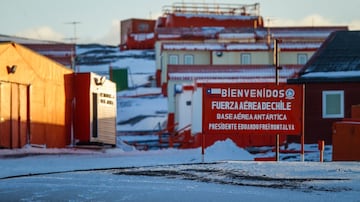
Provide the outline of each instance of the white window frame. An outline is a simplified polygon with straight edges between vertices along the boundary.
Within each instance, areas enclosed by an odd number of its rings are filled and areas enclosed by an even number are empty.
[[[251,64],[251,54],[249,53],[241,53],[241,64],[242,64],[246,65]]]
[[[185,54],[184,57],[184,64],[194,64],[194,56],[190,54]]]
[[[322,112],[323,118],[344,118],[344,91],[342,90],[331,90],[327,91],[323,91],[322,94]],[[339,105],[340,110],[339,113],[328,113],[327,107],[328,108],[327,104],[328,99],[327,101],[329,95],[339,95],[340,97],[340,101]]]
[[[171,54],[170,56],[169,54],[169,63],[167,64],[179,64],[179,56],[175,54]]]
[[[304,65],[307,63],[308,59],[308,55],[304,53],[298,53],[297,56],[297,64]]]

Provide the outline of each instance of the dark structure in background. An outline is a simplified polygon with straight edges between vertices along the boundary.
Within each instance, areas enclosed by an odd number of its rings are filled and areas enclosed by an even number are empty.
[[[297,78],[288,80],[289,83],[305,84],[305,143],[315,143],[319,140],[325,140],[325,144],[332,144],[332,129],[333,123],[351,117],[351,107],[360,103],[360,31],[338,31],[331,34],[316,53],[313,56],[304,67]]]

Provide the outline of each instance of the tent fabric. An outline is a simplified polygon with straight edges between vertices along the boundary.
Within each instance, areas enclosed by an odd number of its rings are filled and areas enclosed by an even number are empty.
[[[33,51],[25,47],[18,44],[12,43],[5,43],[0,45],[0,55],[2,59],[2,63],[5,63],[5,65],[14,65],[11,63],[18,63],[19,73],[23,73],[21,75],[17,75],[15,79],[19,80],[22,83],[31,83],[39,81],[48,82],[59,85],[63,85],[64,81],[63,74],[70,73],[74,72],[72,70]],[[0,70],[2,79],[3,75],[7,75],[6,67]],[[19,69],[24,66],[23,70]],[[11,74],[7,76],[12,76]]]
[[[0,43],[0,84],[3,83],[3,85],[12,84],[12,88],[16,88],[16,86],[27,86],[27,98],[18,98],[21,99],[28,99],[27,106],[22,106],[26,104],[19,104],[21,108],[28,108],[28,119],[26,120],[29,124],[29,128],[27,128],[29,141],[26,143],[46,145],[48,147],[63,147],[69,143],[70,133],[70,114],[65,112],[71,112],[72,88],[72,70],[64,66],[21,45],[14,43],[9,42],[5,43]],[[0,105],[3,100],[2,97],[9,96],[5,91],[0,89]],[[16,73],[9,73],[8,68],[12,66],[16,66]],[[25,102],[19,102],[15,95],[13,102],[20,103]],[[0,121],[0,125],[9,120],[4,120]],[[7,147],[2,144],[0,139],[0,147]],[[7,136],[3,131],[0,136]],[[12,132],[15,126],[17,124],[12,124]],[[6,104],[2,104],[0,107],[5,108]],[[11,119],[16,119],[14,114]],[[2,116],[0,108],[0,116]]]

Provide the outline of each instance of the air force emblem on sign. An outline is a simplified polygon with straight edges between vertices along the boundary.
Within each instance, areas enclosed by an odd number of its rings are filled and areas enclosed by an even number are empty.
[[[290,88],[286,90],[285,95],[286,95],[286,99],[294,99],[295,93],[295,91],[291,88]]]

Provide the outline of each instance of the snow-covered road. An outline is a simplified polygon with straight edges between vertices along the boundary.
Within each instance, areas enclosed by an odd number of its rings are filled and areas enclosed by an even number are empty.
[[[321,164],[313,162],[301,163],[275,163],[235,162],[220,162],[213,164],[190,164],[159,166],[123,168],[106,170],[69,172],[10,178],[0,180],[0,193],[1,201],[261,201],[358,201],[360,190],[359,170],[353,168],[360,167],[355,163],[329,163]],[[322,173],[318,177],[316,173]]]
[[[225,141],[214,145],[206,150],[204,164],[199,149],[180,150],[170,149],[147,151],[125,151],[118,149],[111,149],[100,151],[85,152],[81,150],[74,150],[67,153],[63,150],[45,153],[41,155],[22,155],[7,156],[0,158],[0,201],[303,201],[359,201],[360,191],[360,162],[323,162],[308,161],[302,162],[296,161],[262,162],[249,161],[250,154],[244,150],[236,147],[231,141]]]

